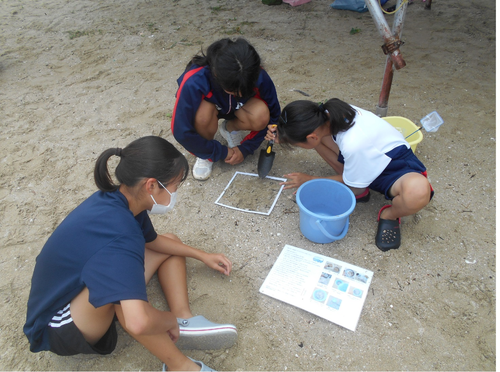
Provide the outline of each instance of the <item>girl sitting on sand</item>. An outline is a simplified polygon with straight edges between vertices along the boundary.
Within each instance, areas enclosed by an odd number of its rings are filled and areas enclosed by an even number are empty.
[[[329,178],[346,184],[355,194],[357,201],[367,202],[370,196],[369,189],[382,193],[392,203],[381,208],[378,214],[378,229],[375,240],[377,247],[383,251],[399,248],[401,240],[400,227],[400,218],[417,212],[426,206],[432,197],[433,191],[427,179],[426,168],[413,153],[410,146],[399,131],[373,113],[348,104],[338,99],[330,99],[324,105],[304,100],[289,103],[282,112],[277,127],[277,141],[282,144],[289,144],[307,149],[315,149],[318,153],[338,174],[330,177],[318,177],[302,173],[291,173],[284,176],[290,180],[283,183],[286,189],[297,188],[305,182],[315,178]],[[269,140],[276,137],[270,125],[265,139]]]
[[[94,178],[99,189],[66,217],[49,238],[37,258],[33,276],[24,331],[30,342],[32,352],[48,350],[60,355],[91,354],[109,354],[115,349],[117,338],[115,316],[126,331],[167,365],[169,370],[208,370],[204,363],[188,359],[174,344],[178,339],[186,349],[210,349],[227,348],[237,340],[236,328],[229,324],[215,324],[200,316],[193,317],[189,307],[186,276],[186,257],[191,257],[226,275],[230,275],[232,263],[225,255],[207,253],[184,244],[173,234],[157,235],[147,213],[164,214],[174,207],[178,188],[189,172],[187,160],[171,143],[159,137],[149,136],[134,141],[123,149],[111,148],[101,154],[95,165]],[[151,306],[147,299],[146,286],[156,272],[171,311],[160,311]],[[115,174],[120,184],[114,184],[108,171],[108,159],[114,155],[120,158]]]
[[[268,74],[261,66],[261,60],[254,47],[241,37],[235,40],[226,38],[215,42],[208,47],[206,54],[197,55],[189,62],[185,71],[178,80],[179,87],[176,96],[176,100],[171,123],[171,130],[176,140],[197,158],[193,170],[193,177],[198,180],[206,180],[211,176],[213,163],[222,159],[227,163],[233,165],[241,163],[247,155],[252,154],[261,144],[266,134],[266,126],[271,123],[276,123],[281,112],[274,84]],[[227,142],[227,148],[213,138],[218,130]],[[219,128],[218,119],[225,119]],[[251,131],[245,137],[246,131]]]

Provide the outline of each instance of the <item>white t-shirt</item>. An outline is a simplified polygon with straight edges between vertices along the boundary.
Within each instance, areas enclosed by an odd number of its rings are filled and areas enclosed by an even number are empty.
[[[384,154],[399,146],[404,145],[409,149],[410,146],[401,133],[391,125],[371,112],[352,106],[357,111],[354,121],[354,125],[346,131],[340,132],[335,136],[334,140],[337,144],[345,160],[343,175],[343,180],[346,185],[357,188],[364,188],[368,186],[380,175],[390,162],[391,158]]]

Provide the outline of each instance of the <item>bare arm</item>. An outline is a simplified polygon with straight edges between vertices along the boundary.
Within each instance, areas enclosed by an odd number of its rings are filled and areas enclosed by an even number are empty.
[[[147,248],[157,252],[175,256],[188,257],[196,259],[204,263],[211,268],[220,272],[226,275],[229,275],[232,269],[232,263],[225,255],[208,253],[198,249],[189,246],[183,243],[179,240],[173,239],[163,235],[159,235],[154,241],[145,244]]]
[[[119,319],[122,324],[127,331],[134,335],[150,335],[167,333],[175,343],[179,337],[179,329],[176,317],[170,312],[157,310],[147,302],[142,300],[123,300],[116,307],[116,312]]]
[[[329,179],[344,183],[342,175],[344,169],[344,165],[338,161],[339,151],[338,145],[332,139],[331,135],[326,135],[321,138],[321,142],[314,148],[317,152],[333,169],[338,174],[333,176],[323,177],[314,176],[303,173],[290,173],[283,176],[289,179],[289,180],[280,184],[285,185],[284,189],[296,188],[300,187],[303,183],[313,179]],[[271,135],[269,130],[268,135]]]

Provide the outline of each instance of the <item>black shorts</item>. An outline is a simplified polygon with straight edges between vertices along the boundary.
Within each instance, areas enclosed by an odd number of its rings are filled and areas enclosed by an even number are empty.
[[[50,347],[50,351],[61,356],[67,356],[79,354],[97,354],[104,355],[109,354],[115,349],[117,342],[117,332],[114,320],[110,326],[110,327],[102,338],[93,346],[88,343],[72,320],[71,321],[58,327],[53,327],[48,324],[48,331]]]

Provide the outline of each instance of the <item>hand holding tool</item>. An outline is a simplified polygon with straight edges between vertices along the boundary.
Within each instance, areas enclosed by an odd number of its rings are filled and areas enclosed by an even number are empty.
[[[274,140],[269,140],[266,149],[261,149],[258,162],[258,174],[261,179],[265,178],[268,174],[272,167],[275,156],[275,154],[272,150],[274,144]],[[272,128],[275,129],[277,125],[273,125]]]

